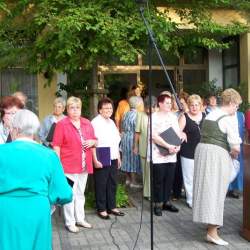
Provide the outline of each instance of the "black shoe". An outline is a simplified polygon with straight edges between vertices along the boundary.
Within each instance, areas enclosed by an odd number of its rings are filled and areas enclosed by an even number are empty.
[[[227,196],[228,197],[236,199],[239,199],[240,198],[239,194],[235,193],[237,192],[232,191],[228,191]]]
[[[154,214],[157,216],[162,216],[162,209],[159,207],[154,207]]]
[[[177,213],[178,211],[179,213],[179,209],[178,209],[173,205],[170,203],[165,203],[164,205],[163,203],[163,208],[161,209],[168,211]]]
[[[126,214],[120,211],[108,210],[107,212],[108,214],[112,214],[116,216],[123,216]]]
[[[106,220],[110,219],[110,216],[108,215],[103,215],[99,212],[97,212],[97,214],[101,219]]]
[[[191,209],[192,209],[192,206],[188,203],[186,202],[187,207]]]

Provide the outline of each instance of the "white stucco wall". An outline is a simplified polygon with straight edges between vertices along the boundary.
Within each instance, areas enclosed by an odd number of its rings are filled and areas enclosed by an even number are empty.
[[[217,80],[216,83],[216,84],[218,87],[222,87],[223,85],[223,79],[222,62],[222,52],[219,51],[221,50],[215,49],[211,49],[213,50],[209,50],[208,56],[209,62],[208,61],[209,69],[209,81],[211,81],[215,79]]]
[[[57,92],[59,89],[59,83],[63,83],[63,84],[67,85],[67,74],[63,73],[57,73]],[[60,92],[61,96],[65,99],[67,99],[67,92],[63,90],[60,90]]]

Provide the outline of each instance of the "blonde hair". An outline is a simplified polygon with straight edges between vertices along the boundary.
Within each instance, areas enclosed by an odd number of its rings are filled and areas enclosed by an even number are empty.
[[[70,105],[75,104],[81,105],[79,106],[82,107],[82,103],[81,99],[77,97],[72,96],[68,98],[67,101],[67,109]]]
[[[197,101],[200,105],[201,107],[202,103],[202,100],[200,96],[195,94],[191,95],[190,95],[187,100],[187,105],[189,106],[195,101]]]
[[[242,103],[242,99],[240,95],[236,90],[232,88],[229,88],[223,91],[221,96],[222,100],[222,105],[224,105],[225,106],[231,104],[229,103],[240,104]]]
[[[54,105],[58,104],[62,104],[63,108],[64,107],[66,106],[66,102],[65,99],[61,98],[63,97],[59,97],[55,99],[53,103]]]

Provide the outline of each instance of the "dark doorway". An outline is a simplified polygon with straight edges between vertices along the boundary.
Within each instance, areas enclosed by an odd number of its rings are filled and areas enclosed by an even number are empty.
[[[162,91],[166,91],[167,90],[171,92],[171,89],[168,81],[163,71],[164,70],[153,70],[152,73],[152,94],[156,96],[158,96]],[[149,77],[149,71],[147,70],[142,70],[141,73],[141,80],[147,89]],[[168,73],[174,87],[176,90],[175,75],[175,71],[173,70],[168,70]]]
[[[108,92],[107,96],[113,100],[115,105],[119,100],[120,98],[120,93],[122,88],[126,88],[129,89],[134,85],[137,83],[137,76],[138,75],[130,73],[132,74],[113,74],[105,75],[105,88],[108,89]]]

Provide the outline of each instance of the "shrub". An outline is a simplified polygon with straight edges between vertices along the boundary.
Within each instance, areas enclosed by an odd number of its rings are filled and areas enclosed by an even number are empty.
[[[116,198],[116,204],[117,208],[123,208],[128,206],[129,204],[129,198],[126,190],[124,185],[120,184],[119,183],[117,187]],[[95,207],[95,195],[93,191],[90,191],[86,193],[85,197],[86,199],[85,204],[85,208],[88,209],[94,209]]]

